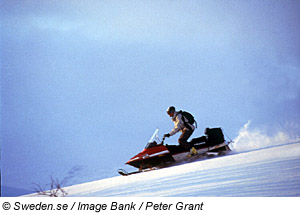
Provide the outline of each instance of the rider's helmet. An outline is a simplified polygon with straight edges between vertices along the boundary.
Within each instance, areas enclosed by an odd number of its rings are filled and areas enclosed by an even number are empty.
[[[175,107],[174,106],[170,106],[169,108],[168,106],[167,113],[169,114],[173,112],[175,112]]]

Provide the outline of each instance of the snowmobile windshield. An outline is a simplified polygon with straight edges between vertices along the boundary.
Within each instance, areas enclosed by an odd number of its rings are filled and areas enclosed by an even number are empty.
[[[156,146],[158,145],[156,144],[160,142],[158,135],[159,129],[157,128],[150,139],[145,147],[145,149],[150,148]]]
[[[157,128],[148,142],[149,143],[155,141],[159,141],[159,139],[158,135],[159,129]]]

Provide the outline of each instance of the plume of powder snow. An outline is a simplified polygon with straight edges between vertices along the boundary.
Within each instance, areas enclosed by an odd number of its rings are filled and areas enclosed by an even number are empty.
[[[266,132],[265,133],[265,129],[254,128],[250,128],[251,121],[249,121],[240,129],[239,134],[234,140],[234,143],[232,144],[234,151],[241,152],[261,149],[275,146],[287,144],[295,142],[299,142],[300,140],[299,136],[295,135],[293,135],[283,129],[278,129],[275,133],[271,135]]]

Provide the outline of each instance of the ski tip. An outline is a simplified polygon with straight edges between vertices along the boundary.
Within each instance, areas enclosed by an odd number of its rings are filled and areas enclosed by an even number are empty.
[[[118,169],[118,173],[123,176],[128,176],[129,174],[126,170],[122,169]]]

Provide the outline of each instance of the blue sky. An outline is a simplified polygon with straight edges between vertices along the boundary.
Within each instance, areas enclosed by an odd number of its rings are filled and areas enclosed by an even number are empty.
[[[280,129],[295,135],[300,134],[300,22],[300,1],[210,1],[92,1],[43,1],[31,0],[23,1],[5,0],[0,3],[1,13],[1,169],[2,186],[32,189],[32,183],[45,184],[49,182],[49,175],[63,179],[73,167],[80,169],[82,174],[68,183],[76,183],[86,180],[94,180],[113,175],[130,157],[143,148],[155,129],[159,127],[162,134],[170,131],[173,125],[166,113],[167,107],[171,105],[187,110],[194,114],[199,125],[193,136],[201,136],[205,127],[221,126],[233,138],[238,135],[240,128],[251,119],[252,125],[270,132]],[[177,135],[168,142],[177,143]]]

